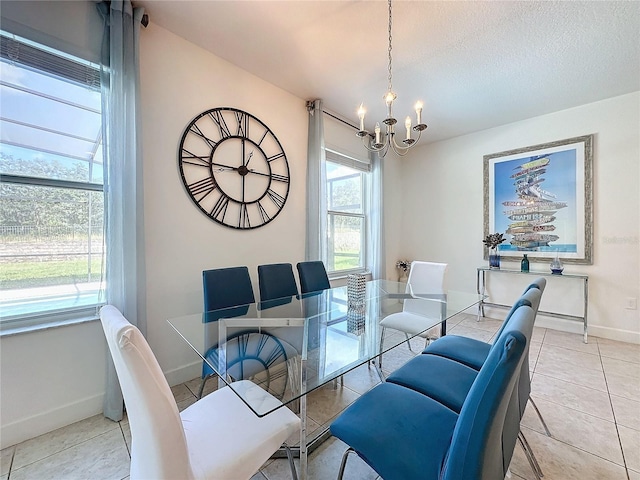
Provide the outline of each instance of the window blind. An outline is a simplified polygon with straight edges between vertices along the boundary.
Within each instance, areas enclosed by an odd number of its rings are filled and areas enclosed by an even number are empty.
[[[28,41],[0,31],[0,57],[8,61],[17,63],[49,73],[88,87],[96,91],[100,91],[100,74],[99,67],[90,62],[78,59],[67,58],[47,51],[30,45]]]

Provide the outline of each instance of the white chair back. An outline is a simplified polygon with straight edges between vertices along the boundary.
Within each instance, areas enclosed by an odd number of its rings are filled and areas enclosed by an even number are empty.
[[[445,293],[445,281],[448,264],[444,263],[440,263],[419,261],[412,262],[407,285],[407,293],[418,296],[423,294],[434,295],[432,299],[419,298],[413,299],[405,299],[402,311],[432,318],[440,318],[443,311],[443,306],[446,307],[443,303],[444,299],[441,295]]]
[[[101,309],[100,316],[103,328],[124,396],[132,437],[130,479],[190,479],[194,477],[190,464],[184,429],[174,397],[159,365],[148,344],[140,331],[126,320],[116,307],[108,305]]]

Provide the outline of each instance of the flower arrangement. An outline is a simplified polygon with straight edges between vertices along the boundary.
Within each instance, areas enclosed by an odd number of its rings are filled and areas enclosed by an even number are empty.
[[[495,233],[491,234],[488,234],[484,240],[483,241],[483,242],[487,247],[491,249],[495,249],[502,243],[506,240],[503,235],[502,233]]]
[[[411,261],[407,260],[398,260],[396,263],[396,268],[397,268],[401,270],[405,273],[409,270],[411,263]]]

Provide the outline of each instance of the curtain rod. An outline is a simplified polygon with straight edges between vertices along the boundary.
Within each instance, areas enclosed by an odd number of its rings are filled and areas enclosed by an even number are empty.
[[[343,123],[357,131],[359,128],[355,125],[350,122],[337,114],[332,112],[325,109],[323,109],[322,112],[327,115]]]

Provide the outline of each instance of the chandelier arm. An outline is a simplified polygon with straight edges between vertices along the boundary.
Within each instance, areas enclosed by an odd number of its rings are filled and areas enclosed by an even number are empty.
[[[370,135],[365,135],[367,136],[362,136],[363,146],[369,151],[374,153],[378,153],[383,150],[384,146],[377,148],[376,148],[369,144],[371,144],[372,139]]]

